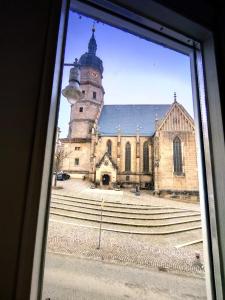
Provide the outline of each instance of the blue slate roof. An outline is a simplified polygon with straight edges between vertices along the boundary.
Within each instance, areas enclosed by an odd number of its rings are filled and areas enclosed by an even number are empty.
[[[152,136],[155,131],[155,120],[157,116],[158,120],[162,119],[169,110],[172,105],[167,105],[161,104],[163,105],[104,105],[101,114],[98,125],[99,129],[101,135],[110,136],[117,135],[119,125],[121,130],[121,135],[128,135],[126,136],[136,135],[138,125],[140,128],[140,136]]]

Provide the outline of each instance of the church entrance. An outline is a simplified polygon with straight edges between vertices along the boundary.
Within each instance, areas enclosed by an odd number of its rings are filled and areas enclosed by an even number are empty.
[[[110,176],[108,174],[104,174],[102,177],[102,184],[105,185],[109,185],[110,180]]]

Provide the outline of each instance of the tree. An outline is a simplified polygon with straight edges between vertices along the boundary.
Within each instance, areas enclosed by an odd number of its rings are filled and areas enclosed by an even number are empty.
[[[65,158],[66,158],[70,155],[71,151],[69,152],[65,152],[63,146],[61,145],[57,145],[54,158],[54,162],[53,169],[55,173],[54,187],[58,186],[57,185],[57,174],[60,170],[61,171],[62,164]]]

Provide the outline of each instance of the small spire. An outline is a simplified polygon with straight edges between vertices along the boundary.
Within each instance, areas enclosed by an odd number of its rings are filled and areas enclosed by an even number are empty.
[[[89,41],[88,47],[88,51],[90,54],[94,54],[95,56],[97,49],[97,45],[94,34],[95,32],[95,21],[93,24],[92,31],[92,35]]]
[[[95,31],[95,21],[93,21],[92,31],[93,35]]]
[[[174,102],[177,102],[177,96],[175,91],[174,94]]]

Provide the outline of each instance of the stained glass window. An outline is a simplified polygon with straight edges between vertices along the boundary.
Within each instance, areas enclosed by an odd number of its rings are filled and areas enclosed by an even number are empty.
[[[148,141],[146,141],[145,143],[144,141],[143,148],[143,172],[148,173],[149,171],[149,152]]]
[[[107,151],[109,155],[112,155],[112,144],[111,140],[108,140],[107,143]]]
[[[173,153],[174,169],[174,173],[178,174],[176,175],[181,175],[182,173],[182,156],[181,141],[179,137],[175,137],[173,141]]]
[[[126,144],[125,151],[125,171],[131,171],[131,145],[128,141]]]

